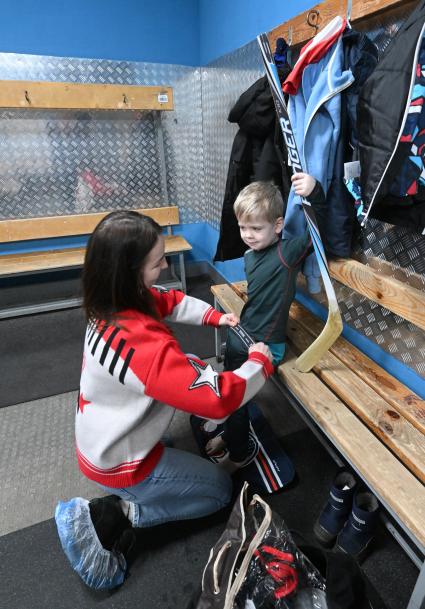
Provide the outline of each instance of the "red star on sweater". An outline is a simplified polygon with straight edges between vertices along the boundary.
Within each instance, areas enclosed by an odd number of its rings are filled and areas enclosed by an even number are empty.
[[[79,399],[79,411],[80,409],[81,413],[84,413],[84,408],[86,405],[91,403],[91,402],[84,399],[83,394],[80,394]]]

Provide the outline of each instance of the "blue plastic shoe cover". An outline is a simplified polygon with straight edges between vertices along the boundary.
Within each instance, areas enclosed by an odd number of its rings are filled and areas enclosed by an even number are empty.
[[[72,567],[89,587],[96,589],[112,589],[122,584],[124,580],[127,566],[125,558],[121,553],[108,551],[101,544],[98,538],[90,516],[89,503],[86,499],[76,497],[67,502],[59,502],[56,508],[55,517],[58,532],[62,547]]]

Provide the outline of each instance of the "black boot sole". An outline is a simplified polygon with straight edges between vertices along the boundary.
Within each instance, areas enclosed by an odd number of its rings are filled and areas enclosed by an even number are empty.
[[[352,554],[348,552],[341,546],[337,543],[335,546],[335,551],[350,555],[358,564],[361,564],[367,557],[369,553],[370,547],[370,540],[358,553],[354,554]]]
[[[318,520],[314,525],[313,530],[315,536],[322,546],[327,548],[332,547],[338,535],[333,535],[328,531],[321,525]]]

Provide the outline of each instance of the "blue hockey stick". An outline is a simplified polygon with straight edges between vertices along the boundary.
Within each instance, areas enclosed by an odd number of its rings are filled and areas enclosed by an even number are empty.
[[[310,346],[296,359],[296,367],[303,372],[308,372],[316,365],[322,356],[336,340],[342,331],[343,325],[335,293],[330,276],[328,265],[316,219],[312,205],[302,196],[302,206],[310,233],[326,293],[328,301],[328,315],[326,324],[320,334]],[[292,129],[277,70],[268,40],[267,34],[261,34],[257,38],[280,125],[287,148],[290,162],[293,172],[304,172]]]

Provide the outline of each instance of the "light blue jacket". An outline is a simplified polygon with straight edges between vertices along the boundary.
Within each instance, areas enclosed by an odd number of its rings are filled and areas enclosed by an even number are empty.
[[[332,179],[336,149],[340,132],[341,100],[340,92],[349,87],[354,80],[351,70],[343,70],[343,54],[342,39],[340,38],[319,62],[307,65],[303,72],[301,85],[296,95],[289,98],[289,113],[292,126],[304,171],[310,174],[320,182],[326,196]],[[306,222],[301,205],[301,198],[291,189],[288,200],[284,228],[284,238],[299,237],[305,232]],[[304,270],[307,279],[310,293],[320,292],[320,272],[315,259],[307,258]]]

